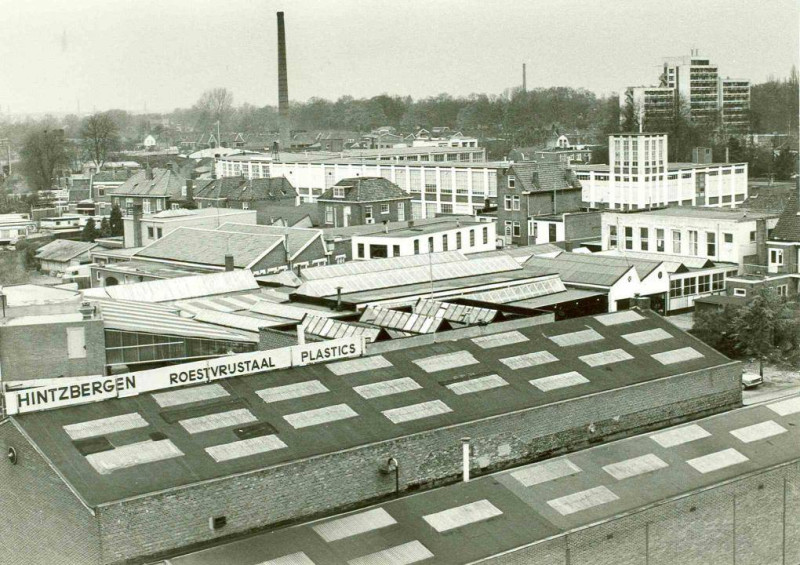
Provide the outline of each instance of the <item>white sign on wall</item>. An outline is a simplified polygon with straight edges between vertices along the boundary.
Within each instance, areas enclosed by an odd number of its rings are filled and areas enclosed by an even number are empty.
[[[46,379],[37,385],[35,381],[14,384],[28,388],[5,391],[6,411],[8,415],[32,412],[100,401],[120,397],[127,397],[158,390],[204,383],[211,381],[336,360],[364,355],[364,341],[361,335],[339,339],[272,350],[251,352],[113,376],[95,376],[83,378],[60,379]]]

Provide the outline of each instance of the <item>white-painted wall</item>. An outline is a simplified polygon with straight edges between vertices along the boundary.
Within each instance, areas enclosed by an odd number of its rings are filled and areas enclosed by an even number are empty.
[[[418,254],[436,253],[444,251],[443,238],[448,238],[447,251],[459,251],[465,254],[496,250],[496,222],[488,222],[477,224],[470,224],[456,228],[428,233],[422,233],[418,236],[402,236],[392,237],[391,233],[387,235],[356,235],[352,237],[352,256],[354,260],[370,260],[370,245],[386,245],[388,257],[415,255],[415,249],[414,242],[418,240],[419,250]],[[358,255],[359,245],[364,245],[364,257]],[[474,233],[475,244],[470,246],[470,232]],[[456,246],[459,232],[461,236],[461,247]],[[431,237],[434,244],[432,250],[429,243]],[[399,253],[395,254],[395,245]]]

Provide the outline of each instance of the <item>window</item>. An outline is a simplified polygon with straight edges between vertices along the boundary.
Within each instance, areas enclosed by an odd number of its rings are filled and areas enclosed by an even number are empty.
[[[357,257],[359,258],[363,258],[365,257],[364,250],[364,244],[360,242],[357,246]]]
[[[696,294],[696,277],[689,277],[683,280],[684,288],[684,296],[688,296]]]
[[[96,279],[98,282],[102,280],[101,272],[99,271],[97,271],[96,274]]]
[[[640,247],[642,251],[648,251],[649,247],[649,229],[643,226],[640,230]]]
[[[345,191],[344,187],[333,186],[333,197],[336,198],[345,198]]]
[[[154,229],[152,226],[148,226],[147,229],[148,238],[151,239],[155,238],[154,237]]]
[[[718,291],[724,289],[724,278],[723,273],[714,273],[712,276],[712,291]]]
[[[735,288],[734,291],[734,296],[738,296],[743,297],[747,295],[747,293],[746,289],[742,288]]]
[[[507,194],[504,198],[504,209],[508,211],[512,210],[512,197],[508,195]]]
[[[448,238],[447,234],[444,234],[442,237],[442,250],[444,251],[448,251]]]
[[[346,255],[337,255],[335,258],[335,263],[338,264],[342,264],[346,262]]]
[[[243,202],[242,205],[242,209],[245,210],[249,210],[249,202]]]
[[[162,228],[158,227],[156,231],[157,237],[158,239],[162,238],[163,235]]]
[[[397,220],[400,221],[405,221],[405,203],[403,202],[397,202]]]
[[[521,235],[521,226],[519,221],[514,221],[513,224],[513,236],[516,237],[520,237]]]
[[[707,254],[708,257],[716,257],[716,234],[713,232],[706,232]]]
[[[672,230],[672,254],[681,254],[681,232],[678,230]]]
[[[728,244],[729,243],[733,243],[733,234],[731,233],[723,233],[724,243]]]
[[[457,231],[456,236],[456,249],[459,250],[462,248],[462,233]]]
[[[452,214],[453,212],[453,206],[450,202],[450,204],[446,203],[442,203],[441,206],[441,213],[446,214]]]
[[[784,297],[788,296],[788,285],[780,285],[776,287],[776,288],[778,296]]]
[[[475,229],[471,229],[469,232],[469,246],[471,247],[475,247],[476,236],[475,235]]]
[[[512,222],[510,221],[505,221],[504,224],[504,235],[508,237],[510,237],[512,233]]]
[[[392,248],[393,257],[397,257],[400,256],[400,246],[398,245],[393,245]]]
[[[703,275],[698,277],[698,293],[707,293],[711,291],[710,275]]]
[[[420,244],[419,239],[415,239],[413,242],[413,246],[414,254],[417,255],[420,253]]]
[[[617,228],[614,224],[609,227],[609,239],[608,248],[617,248]]]
[[[143,213],[149,214],[151,211],[150,201],[148,200],[143,200]]]
[[[682,297],[682,282],[680,279],[670,280],[670,298]]]
[[[388,203],[386,204],[382,204],[380,205],[381,213],[382,215],[389,214],[390,210],[390,207]]]
[[[171,210],[176,210],[180,209],[180,205],[176,203],[172,203],[171,206]]]
[[[749,241],[752,243],[756,241],[756,231],[751,231],[749,237]]]
[[[508,178],[508,188],[513,189],[515,188],[515,176],[513,175],[509,175]]]
[[[512,209],[516,211],[520,210],[520,197],[518,196],[513,196],[512,199]]]
[[[689,230],[688,235],[689,250],[689,254],[693,256],[698,256],[698,232],[695,230]]]
[[[770,253],[769,258],[770,264],[777,265],[783,265],[783,249],[770,249]]]
[[[371,205],[365,205],[364,208],[364,212],[365,218],[372,218],[373,216],[373,206]]]
[[[326,224],[334,224],[334,207],[329,205],[326,205],[325,210],[325,220]]]
[[[665,252],[665,243],[664,238],[665,234],[664,229],[656,228],[656,252]]]
[[[633,250],[633,227],[625,227],[625,249],[629,250]]]
[[[488,240],[489,236],[488,231],[489,233],[488,227],[483,227],[483,244],[488,244]]]

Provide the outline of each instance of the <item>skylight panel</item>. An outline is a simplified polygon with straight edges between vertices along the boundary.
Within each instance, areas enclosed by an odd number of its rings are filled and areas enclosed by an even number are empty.
[[[564,347],[583,344],[601,340],[605,338],[595,330],[591,328],[587,329],[555,336],[549,336],[549,339],[560,346]]]
[[[137,412],[122,415],[70,424],[63,427],[65,432],[69,435],[72,440],[76,440],[139,428],[146,427],[150,424]]]
[[[672,338],[673,336],[661,328],[647,330],[623,335],[621,337],[634,345],[642,345]]]
[[[650,435],[651,439],[658,443],[661,447],[668,448],[698,440],[713,435],[695,423],[690,425]]]
[[[193,434],[209,431],[222,428],[236,426],[257,421],[257,419],[248,409],[238,409],[229,411],[207,415],[199,417],[181,420],[179,423],[188,433]]]
[[[160,393],[155,393],[151,395],[158,405],[162,408],[171,407],[189,403],[205,401],[229,396],[229,393],[219,384],[205,385],[179,389],[172,391]]]
[[[616,463],[604,466],[602,469],[616,479],[621,480],[643,474],[656,471],[660,469],[668,467],[666,463],[654,454],[648,454],[642,456],[629,459]]]
[[[367,371],[384,369],[392,366],[391,362],[380,355],[373,355],[375,356],[362,357],[354,359],[327,364],[326,367],[333,373],[338,376]]]
[[[260,565],[316,565],[304,552],[298,552],[296,553],[284,556],[261,563]]]
[[[410,378],[406,377],[353,387],[354,391],[365,399],[369,399],[391,395],[418,389],[423,388],[417,382]]]
[[[361,557],[356,558],[348,561],[348,565],[410,565],[434,557],[434,554],[417,540],[409,542],[405,543]]]
[[[300,412],[283,416],[286,421],[296,429],[318,425],[340,420],[352,418],[358,416],[358,413],[353,410],[346,404],[339,404],[317,409]]]
[[[508,385],[508,382],[496,374],[490,375],[452,383],[445,386],[457,395],[461,395],[479,392]]]
[[[511,331],[502,333],[487,335],[474,338],[472,340],[475,344],[483,349],[488,349],[525,342],[529,339],[518,331]]]
[[[395,519],[383,508],[375,508],[375,509],[346,516],[345,517],[324,522],[313,526],[313,530],[324,540],[329,543],[375,530],[391,526],[397,523]]]
[[[557,361],[558,359],[547,351],[540,351],[538,352],[533,352],[511,357],[500,359],[500,361],[512,370],[516,370],[540,365]]]
[[[288,447],[285,443],[275,435],[267,435],[208,447],[204,450],[217,462],[221,462],[268,452]]]
[[[627,310],[596,316],[595,317],[596,320],[606,326],[610,326],[638,321],[645,319],[645,318],[634,311],[630,310]]]
[[[771,410],[781,416],[785,416],[800,412],[800,397],[796,397],[767,405]]]
[[[563,459],[558,459],[535,465],[512,472],[511,476],[525,487],[529,487],[576,474],[581,472],[580,468],[569,460],[565,458]]]
[[[733,448],[727,449],[696,458],[688,460],[687,463],[701,473],[705,474],[731,466],[743,463],[749,460],[748,458]]]
[[[169,459],[185,455],[168,439],[156,441],[149,440],[117,447],[115,449],[87,455],[86,459],[99,474],[105,475],[123,469],[135,466]]]
[[[568,515],[618,500],[620,498],[605,486],[600,486],[594,488],[582,491],[569,495],[548,501],[548,505],[558,512],[563,515]]]
[[[732,435],[744,443],[750,443],[785,433],[788,431],[783,427],[774,421],[768,419],[768,421],[737,429],[730,432]]]
[[[457,351],[457,352],[442,354],[416,360],[413,362],[423,370],[429,373],[466,366],[479,363],[469,351]]]
[[[396,424],[430,417],[452,412],[452,409],[439,399],[433,401],[425,402],[383,411],[382,413],[391,421]]]
[[[705,356],[690,346],[679,349],[653,354],[652,357],[664,365],[669,365],[687,361],[704,357]]]
[[[293,384],[263,389],[254,392],[266,403],[270,403],[305,397],[317,394],[329,392],[329,389],[318,380],[313,380]]]
[[[537,379],[533,379],[528,382],[543,392],[544,392],[577,385],[591,382],[576,371],[573,371]]]
[[[423,516],[424,520],[439,533],[462,527],[471,524],[487,520],[503,514],[501,510],[494,506],[490,501],[484,499],[479,501],[456,507],[440,512]]]
[[[578,358],[591,367],[601,366],[633,359],[634,357],[621,349],[615,349],[592,354],[581,356]]]

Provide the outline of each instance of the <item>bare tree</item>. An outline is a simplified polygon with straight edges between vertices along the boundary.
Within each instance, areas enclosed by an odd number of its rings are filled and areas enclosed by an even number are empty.
[[[31,132],[26,137],[20,152],[21,158],[22,171],[32,191],[48,190],[52,188],[57,171],[69,163],[66,143],[63,130],[57,129],[45,129]]]
[[[231,119],[234,111],[233,106],[233,95],[227,88],[219,87],[204,92],[194,107],[197,117],[198,126],[203,130],[208,130],[219,121],[220,129],[224,130],[226,126],[230,126]]]
[[[108,113],[96,113],[86,118],[81,125],[80,136],[85,150],[92,160],[98,170],[100,169],[107,159],[109,153],[117,148],[119,140],[119,133],[117,124]]]

